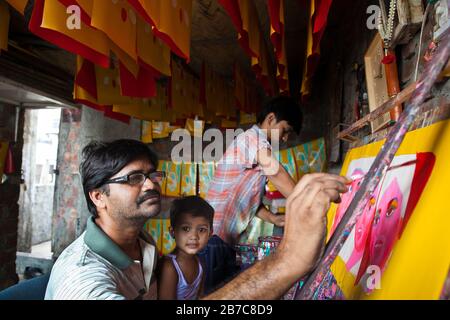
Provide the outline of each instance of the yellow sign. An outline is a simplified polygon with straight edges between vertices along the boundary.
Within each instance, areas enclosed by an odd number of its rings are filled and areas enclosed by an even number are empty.
[[[151,143],[153,142],[152,135],[152,123],[148,121],[142,121],[142,126],[141,141],[145,143]]]
[[[182,164],[181,173],[181,195],[183,196],[187,196],[196,195],[197,173],[197,165],[196,163],[186,162],[188,163],[183,162]]]
[[[4,142],[0,141],[0,181],[2,176],[3,176],[5,163],[7,155],[9,144],[8,142]]]

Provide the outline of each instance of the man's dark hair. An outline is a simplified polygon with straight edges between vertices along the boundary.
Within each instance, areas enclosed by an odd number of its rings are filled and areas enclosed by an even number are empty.
[[[296,133],[299,134],[302,126],[303,116],[299,105],[295,99],[291,97],[285,96],[279,96],[274,98],[273,98],[265,104],[262,110],[258,115],[257,120],[258,124],[262,124],[266,118],[270,113],[274,113],[276,118],[277,122],[283,121],[287,121]]]
[[[170,222],[172,227],[176,227],[179,223],[181,217],[185,214],[190,214],[195,217],[204,217],[209,221],[211,229],[213,225],[214,210],[212,206],[205,200],[198,196],[188,196],[181,198],[177,199],[172,202],[170,210]]]
[[[97,210],[95,205],[90,198],[89,193],[96,189],[101,189],[108,194],[109,190],[108,185],[104,185],[108,180],[123,169],[128,164],[136,160],[148,160],[156,169],[158,165],[158,159],[156,153],[151,150],[149,146],[137,140],[131,140],[123,139],[110,142],[91,141],[82,151],[82,161],[80,165],[80,170],[83,188],[88,208],[91,214],[97,217]]]

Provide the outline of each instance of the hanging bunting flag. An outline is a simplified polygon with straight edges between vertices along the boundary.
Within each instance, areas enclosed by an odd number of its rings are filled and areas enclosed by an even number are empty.
[[[238,41],[240,45],[249,57],[258,57],[259,47],[258,49],[259,43],[255,43],[255,39],[258,39],[259,35],[254,33],[252,35],[252,44],[250,44],[249,33],[251,32],[255,32],[254,30],[257,26],[251,22],[255,22],[255,16],[251,17],[250,6],[250,1],[240,0],[219,0],[219,3],[225,10],[230,17],[237,31],[238,35]],[[257,32],[259,33],[259,29]]]
[[[58,0],[68,8],[75,5],[76,6],[80,9],[81,19],[85,24],[90,26],[91,24],[91,16],[92,10],[93,0]]]
[[[74,83],[74,100],[77,102],[102,112],[107,117],[129,124],[131,118],[127,115],[114,112],[112,104],[115,99],[118,102],[127,103],[136,102],[131,99],[120,96],[120,91],[115,83],[121,82],[118,80],[114,80],[117,76],[117,71],[106,69],[96,66],[91,62],[82,58],[81,56],[77,56],[77,72]]]
[[[77,85],[87,92],[93,99],[97,100],[97,87],[96,76],[95,65],[91,62],[82,58],[81,56],[77,56],[77,73],[75,79],[75,84]]]
[[[129,104],[124,105],[114,104],[113,111],[125,114],[133,117],[139,119],[149,121],[153,120],[158,121],[167,121],[163,115],[168,113],[167,110],[167,103],[166,90],[162,85],[158,84],[156,92],[157,92],[156,96],[150,99],[131,99]]]
[[[206,108],[207,108],[207,82],[206,75],[207,69],[206,65],[204,61],[202,61],[202,65],[200,75],[199,94],[199,100],[200,104]]]
[[[238,33],[242,33],[242,21],[238,0],[218,0],[219,4],[221,4],[230,17],[234,25],[238,32]]]
[[[92,0],[59,0],[68,5],[78,3],[82,10],[82,18],[84,14],[90,23],[96,28],[103,31],[109,37],[111,50],[125,68],[136,78],[141,77],[146,74],[150,82],[150,74],[154,78],[159,77],[161,73],[170,75],[169,66],[170,50],[168,47],[149,41],[153,36],[151,32],[151,26],[142,19],[127,2],[123,0],[111,3],[105,1],[95,2]],[[122,77],[121,71],[121,79],[123,84],[128,84],[133,85],[129,78],[125,81]],[[109,18],[118,22],[111,25]],[[145,93],[144,97],[150,97],[154,94]],[[141,71],[140,67],[147,69],[148,73]],[[122,90],[129,92],[128,87],[123,87]],[[133,93],[123,93],[124,95],[133,96]],[[140,97],[143,95],[138,93],[136,96]],[[154,85],[149,85],[154,88]]]
[[[24,15],[25,9],[28,2],[28,0],[6,0],[6,2],[10,5],[16,10],[23,15]]]
[[[169,47],[153,34],[151,25],[145,21],[141,16],[137,16],[137,51],[138,61],[140,65],[150,70],[154,70],[155,74],[160,73],[167,76],[171,76],[170,63],[171,56]]]
[[[238,42],[251,59],[252,68],[267,94],[274,95],[276,88],[276,79],[272,72],[269,71],[269,62],[270,56],[267,45],[265,43],[260,27],[259,19],[257,10],[253,1],[243,0],[219,0],[219,2],[231,18],[232,21],[238,33]]]
[[[270,59],[268,50],[266,45],[262,36],[260,36],[260,54],[258,58],[252,57],[251,60],[252,64],[252,68],[255,74],[257,79],[263,87],[267,95],[272,96],[275,94],[275,90],[276,86],[275,82],[276,80],[274,76],[269,71],[269,59]]]
[[[11,175],[15,173],[16,171],[15,162],[14,164],[14,159],[12,151],[12,145],[9,144],[7,151],[6,158],[4,166],[3,173],[7,175]]]
[[[163,219],[157,218],[153,218],[148,220],[144,226],[144,228],[151,236],[155,242],[157,248],[160,255],[162,254],[162,234],[163,226],[162,228]]]
[[[308,26],[306,59],[301,90],[302,98],[304,101],[310,95],[312,78],[319,62],[320,54],[320,42],[325,31],[329,12],[333,0],[310,0],[310,12]]]
[[[236,101],[235,104],[239,110],[243,111],[247,113],[252,113],[250,102],[249,100],[250,92],[256,91],[256,88],[254,84],[250,84],[250,78],[246,75],[244,71],[238,63],[235,63],[234,68],[234,77],[235,97]]]
[[[74,91],[73,95],[74,97],[74,101],[77,103],[82,104],[99,111],[104,112],[105,110],[105,106],[101,105],[98,104],[97,100],[92,97],[88,92],[76,84],[74,86]]]
[[[118,68],[113,65],[111,68],[103,68],[95,65],[96,74],[97,96],[97,101],[102,105],[125,104],[129,104],[130,98],[122,96],[120,87],[121,83]]]
[[[281,59],[282,50],[282,46],[281,39],[284,32],[284,1],[278,0],[268,0],[268,9],[271,25],[270,37],[275,49],[276,56],[277,60]]]
[[[236,104],[239,110],[249,113],[246,103],[246,93],[247,83],[244,71],[242,69],[238,63],[235,63],[234,68],[235,91],[235,94]]]
[[[151,121],[142,121],[142,125],[141,140],[144,143],[151,143],[153,142],[152,133],[152,125]]]
[[[0,141],[0,182],[2,179],[2,177],[5,172],[5,166],[9,148],[9,143],[5,141]]]
[[[97,85],[96,80],[95,65],[91,62],[82,58],[79,54],[77,57],[77,74],[75,78],[74,85],[74,90],[73,94],[75,102],[82,104],[102,112],[106,111],[105,110],[105,106],[98,104],[97,97]]]
[[[190,57],[190,43],[191,31],[192,9],[192,0],[151,1],[147,0],[129,0],[129,2],[144,19],[154,27],[153,31],[155,35],[163,40],[171,49],[174,53],[183,58],[189,63]]]
[[[327,24],[329,13],[332,3],[333,0],[316,0],[316,6],[315,6],[317,10],[315,15],[314,24],[314,28],[315,42],[316,46],[319,46],[320,44],[321,39],[325,31]]]
[[[190,90],[189,88],[190,94],[190,104],[193,106],[190,108],[193,115],[191,116],[200,118],[204,117],[204,108],[200,101],[200,90],[199,92],[200,84],[200,80],[193,76],[191,77]]]
[[[284,1],[278,0],[269,0],[268,3],[269,14],[271,23],[271,29],[270,33],[271,37],[271,41],[275,49],[275,55],[277,62],[277,79],[279,88],[282,93],[288,91],[288,79],[287,64],[285,42],[285,32],[284,25],[285,21],[284,12]]]
[[[5,52],[8,48],[8,36],[9,32],[10,14],[8,5],[4,2],[0,2],[0,53],[3,49]]]
[[[136,99],[136,100],[135,104],[127,105],[113,105],[113,107],[112,111],[118,113],[124,114],[137,119],[148,121],[154,120],[155,119],[152,115],[152,110],[149,105],[148,102],[143,101],[145,100]]]
[[[242,29],[243,33],[238,35],[240,36],[239,41],[241,45],[248,53],[250,57],[259,58],[260,54],[260,42],[261,34],[257,11],[253,1],[243,0],[238,0],[240,13],[242,21]]]
[[[205,93],[206,109],[209,111],[208,114],[216,115],[218,107],[218,96],[220,88],[218,87],[219,77],[209,65],[205,65]]]
[[[224,119],[223,120],[222,118],[220,127],[223,129],[232,129],[237,128],[237,122],[235,121]]]
[[[53,1],[35,0],[32,15],[29,26],[30,31],[47,41],[60,47],[65,50],[79,55],[103,67],[109,67],[110,42],[104,33],[80,21],[80,29],[75,24],[68,29],[68,23],[73,21],[67,13],[67,6],[63,5],[60,1]]]
[[[181,196],[193,196],[197,194],[196,192],[197,178],[197,164],[192,162],[184,162],[182,163],[181,172]]]
[[[205,163],[200,163],[198,164],[199,176],[199,196],[205,199],[208,191],[209,187],[211,181],[214,176],[215,168],[215,163],[213,162],[203,162]]]
[[[169,196],[174,197],[178,197],[180,196],[181,186],[181,163],[167,162],[166,164],[167,176],[166,181],[167,179],[166,186],[166,195]]]
[[[181,109],[176,110],[178,115],[184,115],[183,119],[184,118],[191,117],[196,117],[196,111],[199,111],[199,92],[198,90],[199,86],[199,82],[194,75],[187,71],[187,69],[183,68],[184,75],[183,78],[183,94],[185,98],[185,110],[179,110]]]
[[[169,129],[170,124],[169,122],[157,121],[152,121],[152,135],[154,139],[160,139],[169,137]]]
[[[279,88],[281,93],[288,93],[289,91],[289,84],[288,71],[287,66],[286,51],[283,49],[282,55],[281,60],[278,62],[277,67],[277,79]],[[284,40],[284,36],[283,38],[283,48],[284,48],[285,43]]]
[[[186,121],[185,129],[188,130],[191,135],[191,136],[196,137],[202,138],[203,137],[204,125],[205,124],[204,121],[200,120],[196,120],[188,118]]]
[[[189,92],[191,88],[190,84],[192,76],[184,68],[181,63],[176,61],[177,60],[172,60],[172,76],[170,80],[171,84],[171,94],[170,92],[171,100],[171,107],[177,116],[183,117],[187,117],[192,116],[191,104],[188,103],[189,99]]]
[[[257,119],[255,114],[248,114],[242,111],[240,111],[240,119],[239,123],[240,125],[244,125],[255,124],[257,121]]]
[[[109,118],[122,122],[126,124],[130,124],[131,117],[130,116],[119,113],[114,112],[112,106],[105,106],[105,110],[104,115]]]
[[[136,77],[120,62],[120,70],[121,92],[122,96],[134,97],[145,98],[150,98],[156,96],[156,87],[155,74],[145,68],[139,68],[138,76]]]
[[[113,1],[93,1],[91,20],[91,26],[104,32],[109,38],[113,42],[122,50],[135,61],[137,61],[136,44],[137,28],[136,30],[137,18],[136,13],[126,0],[117,0]]]

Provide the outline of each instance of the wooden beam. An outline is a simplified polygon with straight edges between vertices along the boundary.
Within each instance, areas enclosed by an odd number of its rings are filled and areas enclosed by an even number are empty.
[[[409,99],[416,88],[417,82],[413,82],[395,96],[383,104],[375,110],[359,120],[346,129],[342,131],[338,134],[338,139],[349,141],[354,141],[355,137],[351,136],[352,133],[360,129],[372,121],[376,119],[396,107],[396,106],[405,102]]]
[[[21,50],[18,50],[11,46],[8,51],[4,52],[0,55],[0,67],[1,73],[0,77],[2,81],[29,91],[57,101],[68,106],[75,106],[72,94],[74,77],[63,70]]]

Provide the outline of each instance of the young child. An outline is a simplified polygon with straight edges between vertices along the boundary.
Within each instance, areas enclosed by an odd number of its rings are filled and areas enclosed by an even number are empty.
[[[175,239],[176,247],[172,253],[164,257],[160,263],[158,275],[158,298],[161,300],[194,300],[199,298],[203,293],[203,286],[205,275],[204,269],[197,255],[201,250],[205,248],[212,234],[212,230],[214,210],[206,201],[197,196],[190,196],[179,199],[173,201],[170,211],[170,219],[171,223],[170,232],[171,236]]]

